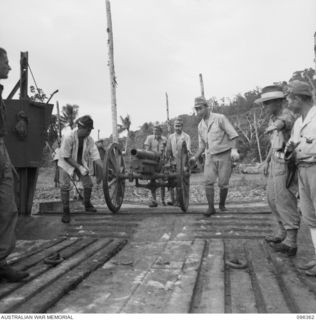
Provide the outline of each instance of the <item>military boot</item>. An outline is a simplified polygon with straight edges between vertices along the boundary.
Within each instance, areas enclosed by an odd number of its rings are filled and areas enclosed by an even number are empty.
[[[21,281],[29,276],[29,273],[22,271],[17,270],[10,266],[5,262],[0,264],[0,279],[4,279],[9,282],[17,282]]]
[[[220,211],[227,211],[226,206],[225,208],[225,204],[228,192],[228,188],[221,188],[220,191],[220,198],[219,207]]]
[[[278,230],[276,234],[271,236],[267,236],[265,237],[265,241],[269,243],[281,243],[286,237],[286,231],[281,221],[278,221]]]
[[[298,230],[296,229],[288,229],[286,233],[286,237],[284,241],[280,243],[272,245],[273,249],[277,252],[283,253],[287,255],[289,257],[295,256],[297,252],[297,236]]]
[[[69,199],[69,191],[67,190],[61,190],[61,199],[63,207],[63,212],[61,220],[64,223],[69,223],[70,221],[70,216]]]
[[[163,206],[166,206],[165,199],[165,187],[161,187],[161,201]]]
[[[92,204],[90,200],[91,198],[92,188],[84,188],[84,203],[85,211],[90,212],[98,212]]]
[[[205,191],[208,204],[208,208],[206,212],[203,215],[208,217],[216,213],[216,211],[214,205],[214,187],[205,187]]]
[[[302,265],[298,265],[298,268],[302,270],[308,270],[313,268],[316,267],[316,258],[313,259]]]

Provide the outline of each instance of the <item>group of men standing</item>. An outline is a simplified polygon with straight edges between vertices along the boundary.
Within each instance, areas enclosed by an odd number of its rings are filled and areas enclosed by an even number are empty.
[[[266,241],[278,252],[282,252],[290,257],[297,254],[297,236],[300,225],[301,215],[309,227],[314,248],[316,247],[316,110],[309,85],[300,81],[294,81],[290,83],[288,95],[284,93],[281,87],[275,85],[266,87],[262,90],[261,97],[255,101],[269,109],[270,121],[265,133],[270,135],[271,146],[263,167],[264,174],[268,177],[267,185],[268,201],[271,210],[278,220],[278,231],[272,236],[266,237]],[[174,124],[175,132],[167,138],[162,135],[162,128],[158,125],[154,127],[153,135],[148,136],[144,144],[145,150],[164,153],[168,159],[177,158],[177,145],[182,141],[186,142],[191,164],[195,163],[200,156],[205,153],[204,177],[205,183],[205,190],[208,206],[205,216],[210,217],[216,213],[214,202],[214,186],[217,180],[219,188],[219,211],[227,211],[225,206],[233,162],[239,159],[237,144],[238,133],[225,115],[211,112],[205,97],[197,97],[194,106],[199,122],[198,129],[199,147],[196,153],[192,156],[190,136],[183,131],[183,122],[179,117]],[[90,135],[94,123],[90,116],[83,116],[77,120],[77,128],[62,138],[58,159],[61,187],[61,197],[63,205],[62,223],[70,223],[69,192],[75,175],[83,184],[85,210],[89,212],[97,211],[90,202],[92,187],[91,175],[94,168],[99,168],[102,173],[102,164],[98,150]],[[17,219],[17,209],[14,196],[12,165],[4,143],[4,137],[6,133],[6,117],[5,107],[1,96],[3,87],[0,85],[0,277],[12,281],[19,281],[28,276],[27,272],[16,270],[7,264],[6,259],[15,247],[15,230]],[[5,50],[0,47],[0,79],[6,79],[10,70],[7,54]],[[315,255],[309,262],[301,267],[309,276],[316,276],[316,260]],[[174,192],[171,188],[169,205],[177,205]],[[157,207],[156,193],[152,191],[151,207]],[[165,205],[165,191],[162,187],[162,201]],[[300,116],[297,119],[290,109]],[[300,200],[298,210],[298,195]],[[286,107],[286,101],[290,108]],[[101,181],[100,175],[97,180]]]
[[[279,227],[275,235],[264,238],[275,251],[283,253],[290,257],[297,254],[297,237],[300,226],[301,216],[310,229],[313,245],[316,250],[316,184],[315,180],[316,174],[316,106],[314,105],[312,92],[309,84],[302,81],[295,80],[289,84],[287,95],[283,92],[282,88],[274,85],[263,88],[260,98],[255,101],[270,109],[270,121],[266,133],[270,135],[270,150],[263,166],[264,174],[268,177],[267,184],[268,202],[272,212],[277,218]],[[304,265],[299,266],[308,276],[316,276],[316,261],[315,256]]]
[[[262,88],[261,97],[254,102],[261,103],[269,110],[270,118],[268,127],[264,132],[270,136],[270,149],[263,166],[264,173],[267,177],[267,190],[268,202],[272,212],[278,220],[278,231],[272,236],[267,236],[265,239],[276,252],[280,252],[290,257],[295,256],[297,252],[297,237],[300,226],[301,216],[310,229],[312,242],[316,251],[316,114],[316,106],[314,105],[312,92],[308,83],[296,80],[290,83],[286,94],[280,86],[273,85]],[[204,98],[199,96],[195,101],[195,109],[200,121],[198,128],[199,140],[199,148],[196,154],[191,158],[193,162],[205,151],[205,158],[204,174],[205,182],[205,192],[208,203],[208,208],[205,215],[210,216],[215,213],[214,202],[214,184],[217,178],[220,191],[219,210],[226,210],[225,203],[228,191],[229,180],[232,170],[232,161],[238,160],[239,156],[236,147],[237,133],[229,121],[224,115],[211,112]],[[316,254],[305,264],[298,267],[310,276],[316,276]]]
[[[181,118],[177,118],[174,123],[174,128],[175,132],[169,135],[169,137],[162,136],[162,127],[159,125],[155,125],[153,129],[153,135],[148,135],[144,143],[144,147],[146,151],[153,151],[166,156],[166,158],[172,161],[177,157],[177,147],[179,143],[185,141],[189,154],[191,154],[191,139],[189,135],[183,131],[183,122]],[[170,188],[170,201],[167,202],[168,205],[178,205],[177,197],[175,196],[173,188]],[[151,194],[151,201],[148,207],[157,207],[158,205],[156,197],[156,191],[152,189]],[[163,205],[166,205],[165,200],[165,188],[161,186],[161,200]]]

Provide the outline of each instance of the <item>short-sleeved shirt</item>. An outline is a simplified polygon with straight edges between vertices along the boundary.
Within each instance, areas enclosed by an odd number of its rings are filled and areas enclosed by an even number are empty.
[[[78,129],[74,129],[63,136],[60,148],[58,155],[58,166],[65,170],[68,174],[72,176],[74,172],[74,167],[67,163],[64,158],[70,158],[77,162],[79,143],[78,135],[77,133]],[[89,136],[83,140],[82,161],[82,165],[89,169],[89,174],[93,175],[93,161],[100,159],[100,155],[92,137]]]
[[[1,84],[0,86],[0,137],[4,137],[7,133],[6,122],[6,112],[4,103],[2,97],[3,86]]]
[[[295,143],[300,142],[296,149],[296,158],[298,162],[312,162],[312,163],[316,162],[316,106],[313,106],[309,111],[304,120],[300,117],[296,120],[293,127],[291,136],[290,140]]]
[[[187,146],[188,151],[191,153],[191,141],[190,136],[186,133],[182,131],[180,135],[176,133],[171,134],[168,138],[167,145],[167,150],[172,152],[172,154],[175,158],[177,154],[177,146],[178,142],[183,141],[185,141]]]
[[[153,151],[158,152],[160,153],[164,151],[167,143],[167,138],[164,136],[162,136],[158,139],[156,139],[155,135],[148,135],[146,139],[144,144],[145,148],[149,151]]]
[[[238,137],[238,134],[230,122],[225,115],[216,113],[210,113],[210,116],[206,123],[203,118],[198,125],[199,146],[205,148],[206,155],[213,155],[221,153],[230,150],[233,146],[232,140]]]
[[[270,135],[270,141],[272,150],[275,151],[282,150],[285,146],[290,137],[292,128],[295,121],[295,117],[293,113],[288,109],[284,108],[279,115],[275,116],[273,114],[270,118],[269,122],[269,126],[271,126],[278,120],[279,120],[283,121],[284,125],[282,129],[280,130],[274,130]]]

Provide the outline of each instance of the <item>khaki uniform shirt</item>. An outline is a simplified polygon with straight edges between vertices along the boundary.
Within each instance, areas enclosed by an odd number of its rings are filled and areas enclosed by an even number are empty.
[[[300,161],[309,162],[316,162],[316,105],[314,105],[309,111],[304,120],[300,117],[295,121],[292,132],[290,140],[295,143],[300,142],[296,149],[296,158],[300,163]]]
[[[216,113],[210,113],[210,116],[206,124],[203,118],[198,125],[199,147],[205,147],[205,151],[206,155],[214,155],[231,149],[233,145],[232,140],[238,136],[236,131],[230,122],[225,115]]]
[[[191,140],[189,135],[182,131],[183,132],[179,135],[176,133],[171,134],[168,138],[167,145],[167,150],[172,152],[173,157],[176,157],[177,155],[177,146],[178,142],[183,141],[187,142],[186,143],[187,148],[190,154],[191,152]]]
[[[269,123],[269,126],[273,125],[277,120],[279,120],[283,121],[284,125],[284,127],[280,130],[274,130],[270,135],[270,139],[272,151],[278,151],[284,149],[285,145],[289,139],[290,137],[292,128],[295,121],[295,119],[294,115],[289,109],[285,108],[284,108],[279,115],[275,116],[271,116]]]
[[[63,137],[58,155],[58,166],[65,170],[72,177],[75,168],[66,162],[64,158],[71,158],[77,162],[77,160],[79,141],[77,131],[79,129],[75,129],[63,136]],[[93,165],[93,161],[100,160],[100,155],[92,137],[88,135],[88,137],[84,139],[83,143],[82,162],[83,166],[89,169],[89,174],[92,175],[94,174]]]
[[[167,138],[163,136],[161,136],[161,138],[159,140],[155,138],[155,135],[148,135],[144,144],[145,148],[147,148],[149,152],[150,151],[158,152],[160,153],[164,151],[167,143]]]

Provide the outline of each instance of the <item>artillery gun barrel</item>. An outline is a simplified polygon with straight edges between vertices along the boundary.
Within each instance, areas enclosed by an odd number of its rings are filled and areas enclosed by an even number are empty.
[[[150,151],[146,151],[138,149],[132,149],[131,151],[131,155],[136,156],[138,159],[151,160],[158,162],[160,161],[160,154],[157,152]]]

